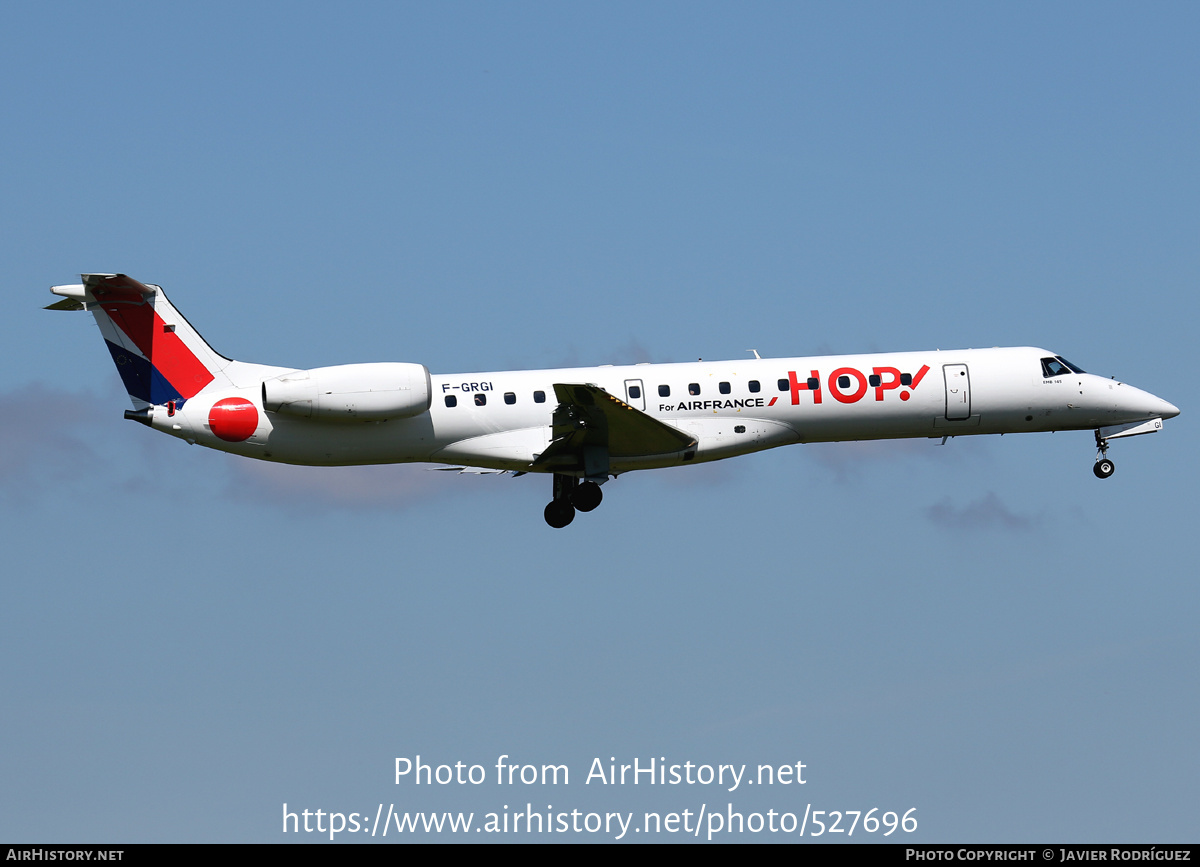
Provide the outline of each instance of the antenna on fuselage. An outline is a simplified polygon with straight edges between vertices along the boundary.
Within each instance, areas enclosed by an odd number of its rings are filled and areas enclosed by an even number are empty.
[[[761,357],[756,349],[749,349],[745,350],[752,353],[757,360],[761,360]]]

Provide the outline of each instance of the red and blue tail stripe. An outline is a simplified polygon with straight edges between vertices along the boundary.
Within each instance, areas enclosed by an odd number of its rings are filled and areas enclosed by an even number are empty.
[[[191,395],[185,395],[177,388],[148,360],[144,357],[106,340],[106,345],[113,359],[128,394],[132,397],[150,404],[163,405],[170,401],[175,401],[177,407],[182,406],[183,401]]]
[[[171,306],[159,288],[143,284],[124,275],[84,275],[85,285],[97,303],[93,308],[111,354],[128,393],[136,400],[159,405],[173,401],[179,406],[214,380],[215,374],[188,345],[177,330],[191,335],[191,328]],[[208,349],[196,335],[196,342]]]

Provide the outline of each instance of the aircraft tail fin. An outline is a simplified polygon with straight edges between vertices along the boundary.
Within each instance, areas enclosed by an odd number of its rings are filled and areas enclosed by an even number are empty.
[[[86,310],[92,311],[135,409],[174,403],[175,409],[213,382],[226,387],[230,382],[224,371],[231,361],[213,350],[168,300],[160,287],[142,283],[122,274],[83,274],[83,284],[52,287],[50,291],[65,298],[45,308],[55,310]]]

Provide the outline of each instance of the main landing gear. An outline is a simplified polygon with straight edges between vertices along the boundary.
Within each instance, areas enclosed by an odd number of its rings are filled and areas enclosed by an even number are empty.
[[[599,506],[603,498],[600,484],[591,480],[579,481],[576,477],[556,472],[553,476],[553,499],[546,507],[544,513],[545,520],[551,527],[558,528],[566,527],[573,521],[576,511],[590,512]]]
[[[1098,429],[1095,433],[1096,444],[1098,450],[1093,470],[1094,475],[1100,479],[1106,479],[1113,475],[1115,470],[1115,466],[1113,462],[1107,458],[1108,440],[1102,437]]]

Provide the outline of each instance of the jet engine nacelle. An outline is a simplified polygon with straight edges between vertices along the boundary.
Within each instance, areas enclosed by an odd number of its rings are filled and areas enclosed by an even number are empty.
[[[412,363],[366,363],[343,365],[291,372],[262,382],[263,405],[267,411],[297,417],[331,421],[375,421],[416,416],[428,410],[432,400],[429,372],[424,365]]]

